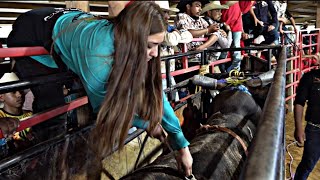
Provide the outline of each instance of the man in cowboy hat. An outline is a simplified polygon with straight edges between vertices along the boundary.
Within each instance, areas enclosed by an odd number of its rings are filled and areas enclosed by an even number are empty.
[[[175,24],[178,30],[183,29],[187,30],[192,34],[194,38],[204,37],[205,35],[209,36],[207,41],[203,43],[204,42],[192,42],[187,44],[188,51],[189,50],[203,50],[208,47],[209,47],[215,43],[218,39],[216,35],[211,33],[219,31],[220,27],[216,24],[209,25],[202,17],[200,17],[203,5],[208,3],[208,1],[195,0],[186,0],[184,1],[180,1],[177,6],[177,8],[183,13],[179,13],[176,17],[175,22]]]
[[[160,49],[160,56],[174,55],[174,50],[173,46],[179,45],[177,44],[180,43],[187,43],[191,42],[193,38],[191,33],[188,31],[184,31],[182,30],[180,31],[175,28],[175,26],[171,26],[168,21],[170,17],[169,14],[171,13],[175,13],[179,12],[179,9],[175,8],[170,8],[169,5],[168,1],[155,1],[156,5],[157,3],[163,11],[165,20],[168,25],[167,31],[165,35],[164,42],[161,44]],[[179,97],[177,91],[171,93],[171,99],[175,101],[179,101]],[[170,71],[174,71],[175,67],[175,59],[170,59]],[[165,65],[165,61],[161,61],[161,73],[165,73],[166,72]],[[162,79],[163,90],[167,88],[167,83],[166,79]],[[176,84],[175,80],[171,75],[170,77],[171,85],[175,85]]]
[[[218,49],[225,48],[229,48],[232,42],[232,35],[230,27],[226,24],[220,22],[221,16],[221,11],[222,9],[226,9],[230,8],[226,5],[222,5],[221,6],[220,1],[211,1],[210,3],[206,4],[202,10],[201,14],[205,15],[204,19],[208,22],[209,25],[214,24],[218,24],[221,29],[217,32],[212,33],[218,36],[218,41],[212,45]],[[213,61],[226,58],[227,53],[216,52],[212,52],[214,53],[210,53],[210,56],[209,61]],[[224,63],[219,66],[221,72],[226,72],[224,67]]]

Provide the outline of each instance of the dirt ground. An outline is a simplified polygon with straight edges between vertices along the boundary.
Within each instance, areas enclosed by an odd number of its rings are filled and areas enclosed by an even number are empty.
[[[294,136],[294,131],[295,127],[294,126],[294,122],[293,113],[290,112],[286,114],[286,147],[291,143],[295,141]],[[303,147],[299,147],[295,145],[290,145],[288,148],[288,149],[290,153],[293,158],[293,161],[291,167],[293,175],[302,157],[303,151]],[[314,169],[309,176],[308,180],[319,180],[320,178],[320,161],[319,161]],[[291,159],[287,151],[286,153],[286,179],[290,178],[290,174],[289,167]]]

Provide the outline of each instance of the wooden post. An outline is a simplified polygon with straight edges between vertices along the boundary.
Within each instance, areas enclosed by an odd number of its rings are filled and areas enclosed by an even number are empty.
[[[77,8],[82,10],[86,12],[89,12],[90,10],[89,5],[89,1],[65,1],[66,3],[66,8]]]
[[[320,28],[320,3],[318,2],[317,1],[317,6],[316,19],[316,28]]]

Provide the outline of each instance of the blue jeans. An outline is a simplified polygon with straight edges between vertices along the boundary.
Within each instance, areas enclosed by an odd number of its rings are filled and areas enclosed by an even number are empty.
[[[232,62],[231,66],[227,69],[227,72],[229,72],[233,69],[237,69],[240,70],[241,58],[241,51],[234,51],[232,57]],[[232,32],[233,42],[233,46],[236,48],[240,48],[240,43],[242,32],[240,31],[236,31],[238,32]]]
[[[320,128],[307,124],[306,128],[305,129],[306,140],[304,144],[304,150],[303,154],[302,159],[297,168],[295,175],[294,180],[305,180],[313,169],[320,157]]]

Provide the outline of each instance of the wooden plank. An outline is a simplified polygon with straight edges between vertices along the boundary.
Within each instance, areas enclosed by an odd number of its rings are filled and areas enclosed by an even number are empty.
[[[86,12],[89,12],[90,10],[89,5],[89,1],[65,1],[66,3],[66,7],[69,8],[77,8],[82,10]]]
[[[303,8],[311,5],[313,4],[309,1],[299,1],[301,2],[297,1],[299,2],[295,2],[295,4],[290,3],[288,4],[288,8],[290,11],[294,11],[292,10],[299,8]]]
[[[314,20],[316,18],[314,17],[305,17],[303,18],[295,18],[295,22],[298,23],[302,23],[306,21]]]

